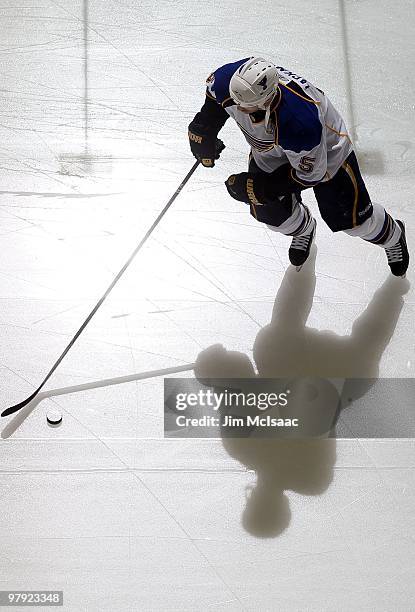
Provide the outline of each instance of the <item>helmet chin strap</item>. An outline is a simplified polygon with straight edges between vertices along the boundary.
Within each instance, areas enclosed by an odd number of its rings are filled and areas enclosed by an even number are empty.
[[[263,103],[262,108],[262,109],[266,111],[265,114],[265,121],[264,119],[265,130],[267,134],[271,134],[273,130],[271,125],[270,118],[271,111],[275,97],[277,96],[279,92],[278,87],[277,87],[275,92],[273,93],[268,105],[265,107],[266,102]]]
[[[273,104],[275,98],[280,93],[277,85],[275,91],[266,99],[262,103],[258,103],[255,108],[265,111],[265,118],[264,122],[265,126],[265,130],[267,134],[272,134],[273,130],[270,120],[270,116]],[[244,108],[249,108],[249,106],[245,106]]]
[[[271,134],[272,132],[272,127],[270,124],[270,111],[271,113],[270,106],[272,105],[269,105],[266,109],[264,125],[265,123],[265,130],[267,134]]]
[[[270,124],[270,116],[271,112],[272,100],[271,101],[265,109],[265,120],[264,122],[265,126],[265,130],[267,134],[271,134],[272,132],[272,127]]]

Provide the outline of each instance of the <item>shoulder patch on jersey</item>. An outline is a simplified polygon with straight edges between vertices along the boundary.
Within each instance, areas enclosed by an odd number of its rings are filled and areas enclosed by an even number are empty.
[[[242,65],[251,58],[245,58],[235,62],[227,64],[219,68],[211,75],[213,80],[210,86],[216,97],[217,102],[224,106],[228,106],[234,103],[231,97],[230,98],[229,87],[230,81],[233,75]]]
[[[322,125],[319,118],[318,105],[308,96],[304,92],[301,87],[297,86],[301,93],[296,91],[290,86],[288,87],[281,83],[281,101],[276,110],[278,140],[277,144],[284,149],[298,153],[302,151],[310,151],[316,147],[321,141],[322,135]]]

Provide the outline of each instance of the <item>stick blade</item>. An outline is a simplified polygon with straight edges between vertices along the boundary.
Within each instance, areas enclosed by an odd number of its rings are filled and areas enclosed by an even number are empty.
[[[1,417],[6,417],[11,415],[17,412],[23,408],[27,405],[35,398],[38,393],[40,389],[37,389],[33,394],[23,401],[15,405],[8,408],[1,413]]]

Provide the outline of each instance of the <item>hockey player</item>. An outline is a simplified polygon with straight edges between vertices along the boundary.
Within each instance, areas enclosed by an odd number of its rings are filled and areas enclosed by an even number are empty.
[[[225,183],[229,193],[234,199],[250,204],[250,214],[273,230],[292,237],[289,253],[290,262],[300,268],[307,258],[314,238],[316,223],[309,209],[301,201],[301,190],[313,188],[322,217],[333,232],[342,231],[383,247],[392,273],[396,276],[404,276],[409,264],[404,222],[394,219],[381,205],[371,202],[343,119],[323,92],[305,79],[286,69],[259,57],[251,57],[224,65],[211,74],[207,80],[206,101],[189,126],[189,140],[192,153],[205,167],[213,167],[224,145],[216,136],[230,116],[235,120],[251,148],[248,172],[231,175]]]

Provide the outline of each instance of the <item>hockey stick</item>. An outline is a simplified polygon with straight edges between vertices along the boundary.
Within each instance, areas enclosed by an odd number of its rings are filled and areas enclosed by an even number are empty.
[[[0,416],[5,417],[14,414],[30,403],[38,394],[52,375],[81,334],[116,284],[129,266],[138,252],[150,236],[181,191],[195,171],[201,162],[197,160],[158,216],[144,236],[129,258],[95,306],[83,323],[75,335],[51,369],[39,387],[28,398],[21,402],[4,410]]]

